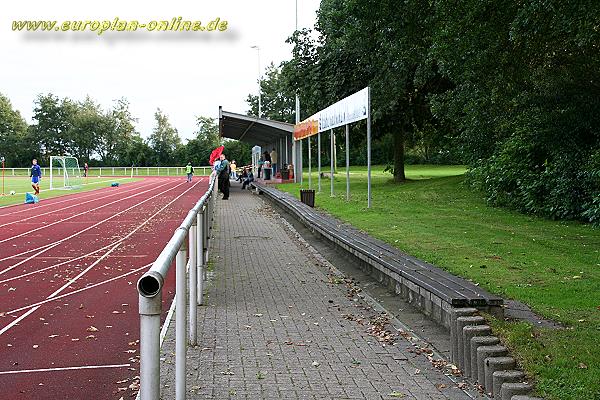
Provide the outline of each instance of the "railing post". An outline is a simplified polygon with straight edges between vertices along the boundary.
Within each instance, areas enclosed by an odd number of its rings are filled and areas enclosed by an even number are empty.
[[[162,310],[162,293],[160,292],[152,297],[145,297],[139,294],[140,334],[140,400],[158,400],[160,397],[160,321]]]
[[[186,383],[185,379],[187,342],[186,337],[186,263],[187,259],[185,244],[184,242],[177,253],[176,260],[176,385],[175,392],[177,400],[185,400],[186,392]]]
[[[197,218],[194,218],[188,234],[189,244],[189,309],[189,344],[194,347],[197,343],[197,288],[198,290],[197,282],[198,278],[197,261]]]
[[[199,211],[197,215],[197,270],[197,305],[203,305],[204,277],[204,256],[205,228],[205,205],[203,205]]]

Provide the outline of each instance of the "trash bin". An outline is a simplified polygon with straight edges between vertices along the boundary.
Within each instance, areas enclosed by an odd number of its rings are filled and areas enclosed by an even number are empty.
[[[300,196],[301,202],[308,205],[309,206],[314,208],[315,198],[315,190],[311,189],[301,189],[300,192]]]
[[[270,180],[271,178],[272,168],[267,168],[263,167],[263,179],[266,180]]]
[[[282,170],[281,171],[281,179],[284,180],[289,180],[289,171],[288,169],[284,169]]]

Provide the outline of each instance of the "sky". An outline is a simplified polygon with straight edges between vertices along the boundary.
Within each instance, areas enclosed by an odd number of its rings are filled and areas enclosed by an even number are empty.
[[[144,138],[150,134],[154,125],[154,113],[158,107],[167,114],[172,125],[177,128],[182,139],[190,139],[194,133],[196,116],[218,117],[219,104],[227,111],[245,113],[248,108],[245,99],[249,93],[258,93],[258,52],[250,46],[259,45],[261,70],[273,61],[276,65],[291,58],[291,46],[284,42],[295,30],[296,0],[171,0],[167,1],[105,0],[96,2],[78,1],[19,0],[4,3],[0,17],[0,92],[10,99],[14,108],[31,124],[35,97],[47,93],[82,101],[88,94],[106,110],[120,97],[129,99],[131,112],[138,119],[137,128]],[[99,36],[96,32],[18,32],[12,30],[12,22],[26,20],[71,21],[102,20],[135,20],[142,22],[169,20],[180,16],[185,20],[200,21],[204,24],[217,18],[228,22],[225,32],[149,32],[142,29],[135,32],[105,32]],[[298,0],[298,29],[314,27],[320,0]]]

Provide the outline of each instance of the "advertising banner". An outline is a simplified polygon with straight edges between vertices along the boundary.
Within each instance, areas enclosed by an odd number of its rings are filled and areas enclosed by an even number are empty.
[[[369,102],[369,94],[368,87],[345,98],[295,125],[294,132],[294,140],[300,140],[324,131],[349,124],[367,118]]]

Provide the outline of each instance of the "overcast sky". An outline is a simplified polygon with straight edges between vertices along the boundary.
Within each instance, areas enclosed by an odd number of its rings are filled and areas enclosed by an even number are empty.
[[[30,124],[34,100],[39,93],[49,93],[81,101],[87,94],[107,109],[116,98],[125,97],[129,100],[133,114],[139,119],[137,126],[142,136],[147,137],[154,124],[153,114],[158,106],[166,113],[183,138],[190,138],[195,127],[195,115],[218,118],[218,105],[229,111],[245,113],[248,107],[244,101],[248,93],[257,93],[257,52],[251,45],[260,45],[261,67],[291,58],[291,46],[284,42],[295,29],[295,0],[159,0],[105,0],[96,2],[78,1],[19,0],[4,2],[0,16],[0,92],[7,96]],[[149,32],[142,30],[135,32],[105,32],[100,36],[92,32],[12,32],[13,20],[74,20],[137,20],[141,22],[179,17],[205,23],[218,17],[228,21],[228,30],[224,32]],[[313,27],[320,0],[298,0],[298,28]]]

